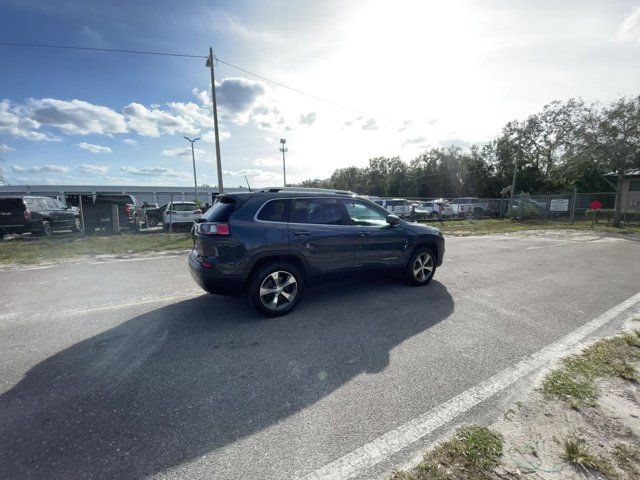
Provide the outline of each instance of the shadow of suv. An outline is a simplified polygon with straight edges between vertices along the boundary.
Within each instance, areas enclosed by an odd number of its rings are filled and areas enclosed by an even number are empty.
[[[350,192],[316,189],[288,188],[269,188],[261,191],[218,195],[214,204],[192,228],[194,246],[188,261],[192,277],[206,292],[229,295],[247,293],[254,307],[268,316],[282,315],[292,311],[301,299],[305,285],[318,278],[362,271],[389,270],[399,272],[413,285],[427,285],[433,277],[436,268],[442,264],[445,249],[442,233],[436,228],[403,221],[372,202]]]

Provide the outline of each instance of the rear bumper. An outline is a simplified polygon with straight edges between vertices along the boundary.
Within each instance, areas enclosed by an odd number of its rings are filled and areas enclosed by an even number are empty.
[[[215,263],[211,263],[211,268],[204,268],[193,250],[188,258],[189,269],[192,277],[196,283],[207,292],[222,295],[239,295],[243,293],[245,284],[243,277],[221,273],[218,267]]]

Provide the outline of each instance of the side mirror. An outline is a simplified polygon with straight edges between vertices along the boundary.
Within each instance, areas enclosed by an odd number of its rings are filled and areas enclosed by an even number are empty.
[[[391,214],[386,216],[386,222],[392,226],[396,226],[396,225],[400,224],[400,218],[395,215]]]

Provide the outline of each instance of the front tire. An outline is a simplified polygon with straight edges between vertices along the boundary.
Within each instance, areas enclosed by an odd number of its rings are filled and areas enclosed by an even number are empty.
[[[419,247],[413,254],[406,268],[405,276],[410,284],[416,286],[420,286],[427,285],[432,279],[436,270],[436,256],[430,248],[426,247]]]
[[[261,268],[252,275],[249,291],[250,300],[253,306],[264,315],[273,317],[287,314],[295,308],[301,299],[304,288],[304,280],[298,269],[293,265],[287,262],[279,262],[269,264]]]

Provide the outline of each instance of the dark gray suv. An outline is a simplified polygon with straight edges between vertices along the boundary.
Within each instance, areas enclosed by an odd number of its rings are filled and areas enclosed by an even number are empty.
[[[192,276],[207,292],[228,295],[248,293],[253,306],[266,315],[275,316],[290,313],[300,300],[305,286],[320,278],[360,271],[384,269],[401,272],[411,285],[427,285],[433,277],[436,268],[442,264],[445,248],[443,236],[439,229],[402,220],[370,201],[350,192],[316,189],[287,188],[266,189],[262,191],[219,195],[214,204],[192,228],[194,247],[189,257],[189,264]]]

